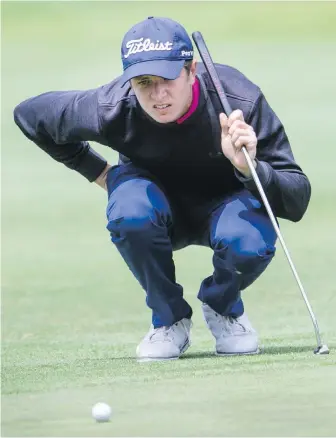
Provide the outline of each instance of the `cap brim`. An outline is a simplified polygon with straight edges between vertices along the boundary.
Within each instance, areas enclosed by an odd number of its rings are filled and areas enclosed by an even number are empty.
[[[163,60],[151,60],[153,61],[148,61],[137,63],[127,68],[124,72],[121,78],[122,82],[122,86],[131,79],[138,76],[145,75],[157,76],[162,77],[166,79],[173,80],[177,78],[180,74],[184,66],[185,60],[177,60],[173,61]]]

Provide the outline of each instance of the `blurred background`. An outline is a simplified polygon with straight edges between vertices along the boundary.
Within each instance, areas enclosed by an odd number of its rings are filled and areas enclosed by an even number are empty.
[[[105,220],[106,192],[51,159],[23,136],[13,121],[13,109],[22,100],[46,91],[95,88],[121,75],[120,44],[124,34],[134,24],[150,15],[167,16],[181,22],[190,34],[196,30],[202,31],[214,61],[236,67],[261,88],[270,104],[285,126],[296,159],[312,183],[312,197],[308,212],[299,224],[281,221],[283,234],[325,336],[331,344],[336,342],[336,289],[333,271],[335,264],[336,184],[334,135],[336,90],[336,2],[111,2],[107,1],[21,2],[4,1],[1,5],[2,13],[1,69],[2,99],[2,289],[3,419],[6,433],[24,436],[48,433],[51,423],[40,424],[33,413],[37,402],[53,420],[55,413],[55,391],[69,387],[105,385],[97,376],[97,359],[133,357],[135,347],[150,323],[150,313],[144,304],[144,294],[110,242]],[[246,308],[265,345],[280,346],[314,346],[314,335],[307,311],[282,250],[278,244],[277,256],[266,272],[245,294]],[[184,285],[186,297],[195,309],[195,351],[207,351],[213,348],[213,343],[205,328],[196,296],[201,280],[212,272],[211,254],[207,249],[192,247],[175,253],[178,282]],[[100,362],[99,374],[107,380],[140,372],[148,379],[147,371],[137,371],[129,361],[116,363]],[[178,429],[176,433],[216,434],[215,425],[199,415],[203,422],[202,430],[190,416],[184,420],[189,429]],[[250,435],[253,431],[261,437],[262,429],[244,429],[244,422],[231,422],[229,432]],[[114,164],[117,160],[116,154],[108,148],[93,143],[94,148]],[[69,422],[69,428],[54,424],[55,433],[87,433]],[[132,397],[129,387],[120,386],[113,380],[121,400]],[[157,434],[157,429],[140,422],[140,428],[134,428],[135,433]],[[126,416],[116,433],[133,433]],[[293,422],[292,435],[305,431]],[[280,433],[278,428],[264,428],[265,434]],[[78,393],[73,392],[65,397],[78,400]],[[91,399],[87,394],[79,397],[89,404]],[[207,365],[200,361],[199,370],[207,369]],[[310,427],[317,435],[324,430]],[[269,409],[266,397],[262,409]],[[35,392],[45,395],[35,399]],[[201,386],[195,386],[197,395]]]

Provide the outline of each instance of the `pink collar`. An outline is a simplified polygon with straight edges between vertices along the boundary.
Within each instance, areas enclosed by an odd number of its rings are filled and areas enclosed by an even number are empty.
[[[187,113],[178,119],[176,121],[177,124],[181,124],[193,114],[198,106],[200,94],[200,84],[198,79],[196,76],[192,89],[192,101]]]

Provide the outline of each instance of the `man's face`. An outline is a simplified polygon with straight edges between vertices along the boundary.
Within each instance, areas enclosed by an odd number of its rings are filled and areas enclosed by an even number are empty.
[[[169,80],[156,76],[139,76],[132,79],[131,84],[138,101],[142,108],[151,118],[160,123],[167,123],[175,121],[187,112],[192,100],[192,88],[195,78],[196,61],[194,61],[189,74],[184,67],[176,80]]]

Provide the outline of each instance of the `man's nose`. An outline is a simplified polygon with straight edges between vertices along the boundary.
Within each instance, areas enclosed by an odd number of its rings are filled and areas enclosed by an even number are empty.
[[[167,94],[167,90],[165,84],[163,83],[155,83],[153,87],[152,94],[152,98],[158,101],[160,101],[164,98],[165,98]]]

